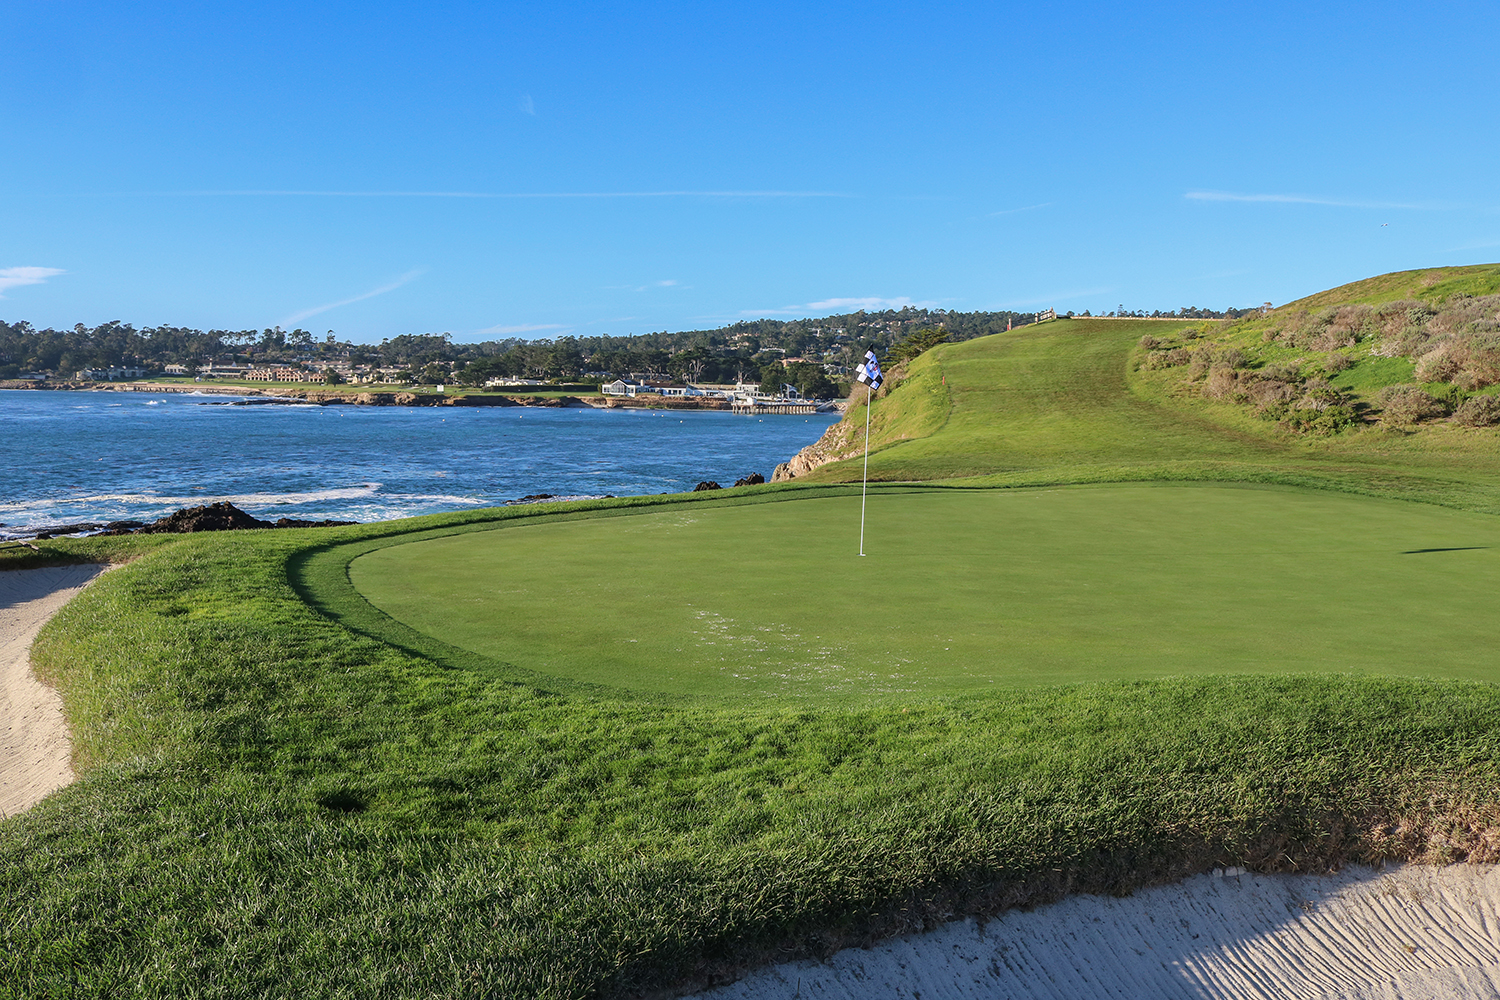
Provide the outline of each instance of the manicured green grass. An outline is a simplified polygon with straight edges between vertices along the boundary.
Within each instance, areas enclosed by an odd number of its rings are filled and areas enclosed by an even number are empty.
[[[492,661],[571,681],[726,702],[772,699],[798,705],[984,691],[1006,686],[1212,673],[1340,671],[1499,680],[1492,595],[1500,589],[1500,518],[1427,506],[1301,490],[1116,486],[1042,490],[886,490],[871,497],[866,560],[856,557],[861,498],[857,494],[752,506],[678,509],[595,520],[528,524],[399,544],[365,553],[348,566],[353,585],[373,604],[407,626]]]
[[[1130,368],[1134,341],[1162,324],[1064,321],[931,351],[875,410],[871,473],[884,481],[949,479],[943,486],[875,488],[865,560],[853,552],[852,506],[850,461],[820,469],[809,484],[465,513],[338,529],[42,542],[40,551],[0,549],[0,567],[76,558],[135,559],[97,582],[42,631],[33,661],[63,691],[81,779],[0,829],[0,997],[634,997],[746,966],[1081,890],[1118,892],[1222,864],[1315,871],[1353,859],[1500,860],[1500,686],[1482,678],[1495,550],[1500,470],[1494,435],[1361,435],[1335,443],[1298,440],[1176,395]],[[836,642],[914,648],[964,640],[963,660],[930,658],[913,689],[842,692],[757,679],[696,694],[656,682],[697,639],[675,618],[691,598],[742,602],[715,624],[732,647],[745,620],[790,657],[830,619],[860,617],[880,641],[839,634]],[[632,637],[655,644],[655,656],[601,676],[595,662]],[[401,582],[451,594],[445,613],[395,607]],[[729,574],[801,567],[775,601]],[[447,642],[383,615],[350,586],[391,589],[380,601]],[[975,615],[1001,647],[931,626]],[[515,598],[502,629],[464,604]],[[1013,487],[1132,482],[1195,484],[1046,490]],[[690,568],[697,586],[673,579],[700,544],[718,547]]]

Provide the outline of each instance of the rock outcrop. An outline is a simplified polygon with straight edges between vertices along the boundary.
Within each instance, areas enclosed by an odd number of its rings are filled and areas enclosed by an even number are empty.
[[[182,509],[134,531],[141,534],[168,533],[186,533],[254,529],[327,527],[357,524],[353,521],[280,518],[275,523],[256,518],[227,501],[220,501],[211,504]],[[121,534],[132,533],[129,529],[108,532],[109,534]]]
[[[801,450],[788,461],[777,465],[773,473],[771,482],[782,482],[806,475],[820,466],[854,457],[861,452],[861,443],[853,425],[844,420],[830,426],[817,441]]]
[[[141,528],[136,532],[143,534],[166,533],[184,533],[265,528],[273,527],[271,522],[258,519],[241,510],[227,500],[209,504],[182,509]]]

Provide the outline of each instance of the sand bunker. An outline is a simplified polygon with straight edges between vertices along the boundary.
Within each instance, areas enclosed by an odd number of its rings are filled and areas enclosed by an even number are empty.
[[[69,763],[70,743],[58,693],[37,681],[30,669],[29,654],[31,643],[43,624],[106,567],[95,565],[70,566],[0,572],[0,818],[22,812],[52,792],[75,779]]]
[[[981,926],[970,920],[866,949],[848,949],[824,963],[796,962],[758,971],[736,984],[699,994],[713,1000],[916,998],[927,1000],[1026,998],[1074,1000],[1322,998],[1344,1000],[1475,1000],[1500,997],[1500,867],[1461,865],[1438,868],[1411,865],[1379,870],[1355,868],[1330,876],[1206,875],[1122,899],[1081,895],[1029,912],[1009,912]]]

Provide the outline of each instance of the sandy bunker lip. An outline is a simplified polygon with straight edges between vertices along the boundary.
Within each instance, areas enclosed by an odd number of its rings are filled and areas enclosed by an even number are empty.
[[[0,734],[0,818],[25,811],[52,792],[73,782],[69,737],[58,692],[39,682],[31,672],[29,653],[35,636],[48,619],[107,568],[96,563],[0,572],[0,718],[5,722]]]
[[[1470,1000],[1500,996],[1500,867],[1463,864],[1442,868],[1408,865],[1381,870],[1355,866],[1332,875],[1204,875],[1123,898],[1078,895],[1030,912],[1009,912],[985,923],[959,921],[924,934],[841,951],[825,962],[794,962],[756,971],[734,984],[699,994],[705,1000],[776,1000],[796,996],[851,1000],[920,996],[926,1000],[986,1000],[1065,997],[1075,1000],[1133,997],[1183,1000],[1219,997],[1253,1000],[1294,997],[1387,1000],[1404,997]]]

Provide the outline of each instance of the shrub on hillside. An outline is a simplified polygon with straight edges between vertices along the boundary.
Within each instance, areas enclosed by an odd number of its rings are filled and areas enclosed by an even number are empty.
[[[1170,349],[1154,350],[1147,354],[1142,364],[1143,368],[1147,370],[1157,370],[1170,367],[1175,367],[1187,364],[1193,360],[1195,352],[1182,348],[1172,348]]]
[[[1262,410],[1272,406],[1289,404],[1299,397],[1299,387],[1293,383],[1269,379],[1255,379],[1244,389],[1250,401]]]
[[[1207,374],[1212,366],[1212,358],[1210,352],[1206,349],[1190,352],[1191,356],[1189,364],[1189,377],[1195,380]]]
[[[1245,368],[1247,361],[1244,351],[1237,347],[1229,347],[1218,352],[1215,360],[1233,369]]]
[[[1348,405],[1351,399],[1323,378],[1310,378],[1302,385],[1303,395],[1297,406],[1306,409],[1326,409],[1331,407]]]
[[[1376,403],[1381,409],[1381,423],[1404,426],[1446,415],[1448,411],[1447,405],[1419,387],[1411,384],[1385,387],[1376,395]]]
[[[1317,409],[1298,409],[1294,407],[1282,421],[1282,425],[1288,429],[1307,434],[1326,435],[1336,434],[1353,426],[1358,422],[1358,416],[1352,407],[1344,405]]]
[[[1345,355],[1337,352],[1333,352],[1328,355],[1322,366],[1325,371],[1331,374],[1335,374],[1350,368],[1353,362]]]
[[[1235,371],[1225,364],[1219,363],[1213,365],[1208,374],[1207,380],[1202,391],[1205,396],[1211,399],[1222,400],[1234,398],[1238,393],[1238,378]]]
[[[1500,396],[1486,395],[1472,397],[1464,401],[1454,413],[1454,422],[1471,427],[1492,426],[1500,423]]]
[[[1140,339],[1139,346],[1147,350],[1153,350],[1162,345],[1162,341],[1150,334],[1145,334]]]
[[[1464,369],[1467,358],[1467,352],[1462,344],[1449,342],[1435,345],[1432,349],[1417,357],[1414,376],[1418,381],[1425,382],[1450,381]]]
[[[1382,341],[1374,353],[1383,356],[1409,356],[1428,340],[1426,329],[1428,321],[1436,312],[1428,303],[1408,300],[1402,300],[1383,304],[1376,311],[1375,323]]]

